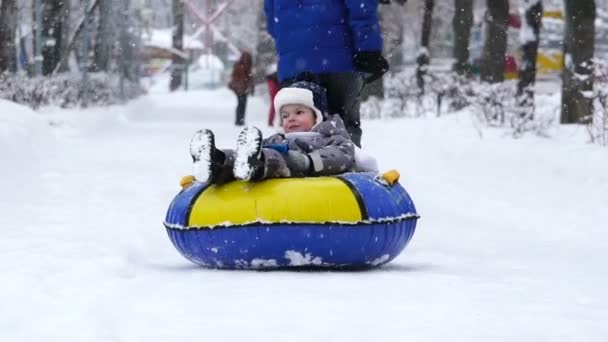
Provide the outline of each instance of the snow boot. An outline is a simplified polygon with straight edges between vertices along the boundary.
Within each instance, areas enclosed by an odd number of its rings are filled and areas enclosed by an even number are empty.
[[[225,157],[224,153],[215,147],[215,140],[213,132],[210,130],[204,129],[196,132],[193,136],[190,143],[190,151],[193,161],[193,174],[196,180],[200,182],[205,182],[214,183],[215,179],[220,174],[222,165],[225,161]]]
[[[262,133],[258,128],[252,127],[245,127],[239,134],[237,140],[236,155],[233,172],[235,177],[242,180],[251,181],[257,181],[262,179],[264,175],[264,165],[262,151]]]

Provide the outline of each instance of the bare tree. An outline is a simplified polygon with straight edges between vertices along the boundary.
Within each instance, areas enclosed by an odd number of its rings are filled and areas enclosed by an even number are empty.
[[[17,67],[16,52],[16,47],[15,43],[18,13],[17,12],[17,4],[16,0],[2,0],[0,7],[0,72],[7,71],[15,72]]]
[[[113,46],[114,47],[116,27],[114,21],[116,2],[113,0],[99,0],[99,15],[96,39],[95,40],[94,54],[93,71],[109,71]]]
[[[562,100],[561,123],[586,123],[591,119],[593,106],[591,94],[593,90],[593,62],[594,50],[596,6],[594,0],[577,1],[571,0],[565,0],[566,18],[566,24],[564,40],[564,48],[565,64],[562,76]]]
[[[434,0],[424,0],[424,10],[422,26],[421,46],[417,56],[417,66],[416,73],[417,83],[419,90],[419,94],[424,94],[424,77],[427,72],[428,66],[430,62],[429,47],[432,24],[432,16],[434,4]]]
[[[536,79],[536,62],[540,37],[540,30],[542,22],[543,6],[541,0],[521,0],[522,9],[524,12],[524,18],[520,32],[523,55],[519,70],[519,76],[517,88],[517,103],[521,110],[521,115],[525,117],[532,118],[534,111],[534,91],[533,87]]]
[[[80,18],[73,33],[71,35],[69,39],[63,44],[65,47],[60,50],[60,59],[52,73],[55,74],[67,68],[67,60],[70,54],[76,47],[81,34],[85,31],[85,27],[90,20],[95,10],[99,4],[99,0],[92,0],[92,2],[89,6],[85,11],[84,15]],[[63,36],[67,36],[67,32],[66,34]],[[35,41],[33,45],[36,45]],[[66,0],[66,4],[68,3]]]
[[[61,28],[62,29],[61,36],[60,44],[58,45],[59,53],[59,60],[53,72],[54,74],[56,69],[63,72],[70,70],[67,63],[62,63],[62,58],[65,51],[69,51],[70,37],[72,27],[72,23],[70,19],[70,16],[73,11],[72,6],[72,0],[62,0],[63,4],[61,18],[62,23]]]
[[[173,0],[173,17],[174,21],[173,26],[172,44],[174,51],[173,56],[171,77],[170,86],[170,90],[173,91],[177,90],[182,84],[182,76],[184,69],[184,58],[176,52],[183,52],[184,20],[184,3],[180,0]]]
[[[43,2],[41,39],[43,60],[42,63],[42,71],[43,75],[48,75],[52,73],[61,59],[61,48],[63,45],[63,23],[65,16],[64,14],[66,10],[64,7],[65,3],[61,0],[49,0]]]
[[[452,24],[454,32],[454,41],[453,54],[455,61],[453,66],[453,70],[460,75],[471,75],[471,66],[469,62],[469,49],[471,29],[473,24],[473,0],[455,0],[455,11]]]
[[[122,73],[127,79],[138,84],[140,75],[139,70],[141,58],[142,38],[142,25],[143,20],[142,11],[140,6],[135,5],[136,2],[131,0],[121,0],[119,3],[123,5],[121,19],[124,24],[121,27],[121,40],[120,57],[123,62]],[[134,3],[133,7],[130,3]]]
[[[505,57],[507,44],[507,27],[509,16],[509,0],[487,0],[487,9],[485,17],[486,30],[485,33],[485,38],[480,69],[481,80],[486,82],[493,83],[502,82],[504,78]]]

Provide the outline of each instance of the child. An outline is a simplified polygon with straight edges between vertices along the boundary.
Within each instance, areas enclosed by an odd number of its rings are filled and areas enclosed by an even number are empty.
[[[355,148],[341,118],[337,115],[327,118],[327,101],[324,89],[312,82],[298,82],[278,91],[274,101],[275,110],[279,113],[282,132],[263,139],[260,130],[254,127],[246,127],[238,134],[236,150],[220,149],[215,148],[214,135],[211,130],[201,130],[195,133],[191,141],[190,150],[194,164],[194,176],[198,181],[220,184],[230,181],[235,178],[250,181],[258,181],[269,178],[319,176],[343,173],[349,171],[354,167],[355,155]]]

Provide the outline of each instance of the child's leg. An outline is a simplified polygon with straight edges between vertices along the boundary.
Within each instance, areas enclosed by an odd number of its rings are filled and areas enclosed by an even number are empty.
[[[314,175],[312,162],[310,158],[307,154],[294,150],[282,151],[282,150],[274,148],[264,148],[263,151],[267,178],[301,177],[306,177]]]
[[[234,170],[235,177],[243,180],[252,181],[258,181],[269,178],[305,177],[311,174],[310,170],[311,164],[310,160],[305,154],[295,151],[289,151],[282,153],[272,148],[262,148],[262,135],[258,128],[252,127],[247,127],[240,132],[237,141],[237,148],[235,153]]]
[[[223,184],[235,180],[235,177],[233,171],[234,164],[235,158],[235,151],[231,149],[222,149],[221,151],[224,153],[225,157],[224,161],[217,169],[216,173],[214,177],[214,184]]]

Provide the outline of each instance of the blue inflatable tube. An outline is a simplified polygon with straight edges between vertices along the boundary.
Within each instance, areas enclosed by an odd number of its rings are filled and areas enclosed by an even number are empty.
[[[170,239],[181,254],[194,263],[211,268],[244,269],[258,269],[304,267],[335,268],[361,268],[378,266],[387,263],[400,254],[410,241],[415,231],[418,215],[412,200],[400,183],[390,185],[383,179],[372,174],[360,173],[348,173],[335,177],[269,180],[258,183],[233,182],[219,187],[202,183],[194,182],[181,191],[171,203],[164,223]]]

